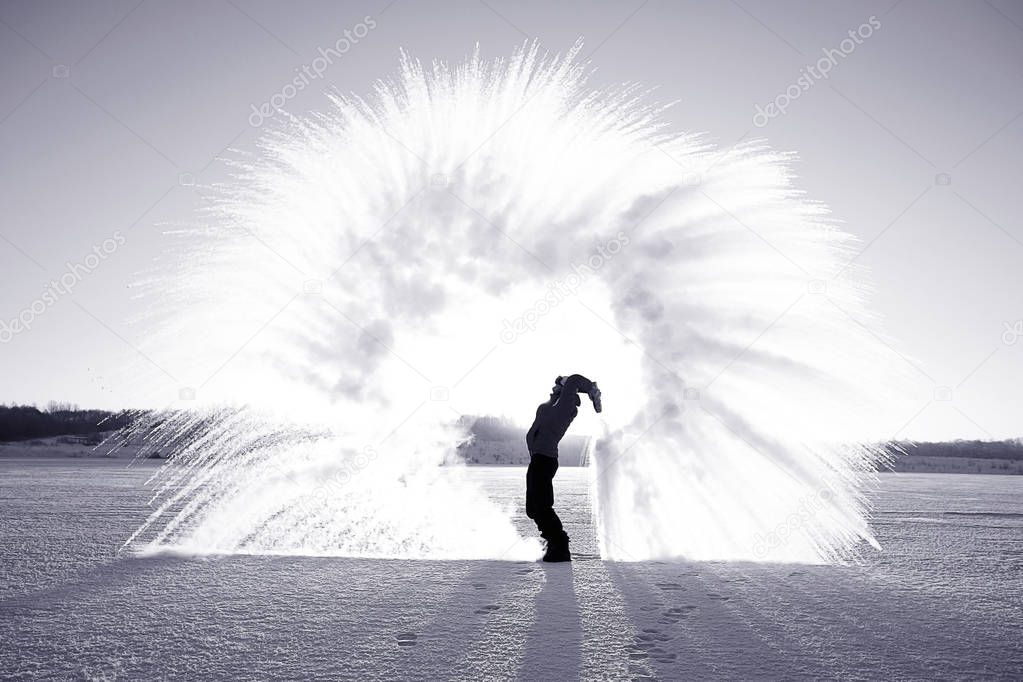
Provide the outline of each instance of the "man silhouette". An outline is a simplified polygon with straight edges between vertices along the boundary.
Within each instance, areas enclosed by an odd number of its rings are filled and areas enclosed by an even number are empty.
[[[543,561],[552,562],[571,561],[569,538],[553,508],[554,499],[553,480],[558,468],[558,445],[578,412],[578,407],[581,403],[577,393],[588,393],[596,412],[601,412],[600,392],[595,383],[580,375],[575,374],[568,377],[557,377],[549,399],[538,406],[533,424],[527,432],[526,439],[530,460],[526,476],[526,513],[536,524],[547,546]]]

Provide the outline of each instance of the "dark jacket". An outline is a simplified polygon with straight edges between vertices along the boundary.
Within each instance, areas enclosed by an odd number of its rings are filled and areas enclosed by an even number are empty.
[[[578,412],[578,407],[581,403],[577,393],[589,393],[593,382],[578,374],[567,377],[560,393],[552,395],[550,400],[538,406],[534,421],[526,435],[527,447],[530,455],[540,454],[557,459],[558,455],[558,445]]]

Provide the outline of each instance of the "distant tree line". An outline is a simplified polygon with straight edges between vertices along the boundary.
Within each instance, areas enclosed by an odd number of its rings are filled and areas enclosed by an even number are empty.
[[[1023,460],[1023,442],[1019,438],[999,441],[959,440],[944,442],[900,442],[895,444],[907,454],[915,456],[948,457],[987,459]]]
[[[0,406],[0,442],[24,440],[69,435],[88,435],[122,429],[142,415],[137,411],[84,410],[72,403],[51,401],[43,410],[33,405]],[[960,440],[945,442],[892,442],[887,445],[894,452],[917,456],[1013,460],[1023,460],[1023,442],[1019,439],[996,441]],[[458,420],[474,435],[475,446],[463,446],[462,450],[482,448],[482,441],[507,443],[508,457],[524,452],[524,429],[505,418],[465,415]],[[208,419],[199,419],[177,438],[187,440],[205,431]],[[585,438],[568,436],[565,441],[566,450],[580,450]]]
[[[67,435],[86,435],[123,428],[129,423],[129,412],[114,412],[99,410],[83,410],[70,403],[51,402],[42,410],[34,406],[18,405],[0,406],[0,441],[13,441]]]
[[[464,415],[458,421],[467,428],[472,437],[470,442],[460,445],[458,451],[465,461],[471,464],[498,465],[525,465],[529,463],[529,456],[525,441],[526,428],[516,424],[508,418],[487,416]],[[581,435],[567,435],[562,441],[559,448],[559,458],[562,466],[577,466],[582,462],[584,448],[588,439]]]
[[[477,439],[498,441],[503,440],[522,440],[526,432],[525,428],[515,425],[511,420],[502,417],[463,415],[459,420],[460,424],[467,426],[469,430]]]

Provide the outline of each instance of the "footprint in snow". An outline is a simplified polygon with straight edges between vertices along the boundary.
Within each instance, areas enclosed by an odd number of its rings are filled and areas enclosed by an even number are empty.
[[[636,635],[635,639],[641,642],[645,642],[668,641],[674,638],[668,634],[662,633],[658,628],[644,628],[641,632]]]
[[[688,615],[690,611],[694,610],[697,607],[690,605],[682,605],[684,606],[670,608],[662,612],[662,617],[657,621],[662,624],[678,624],[682,618]]]
[[[488,614],[494,611],[499,610],[500,606],[491,604],[490,605],[486,605],[475,611],[476,614]]]
[[[662,590],[669,591],[685,590],[680,584],[672,582],[664,582],[660,583],[656,583],[654,584]]]

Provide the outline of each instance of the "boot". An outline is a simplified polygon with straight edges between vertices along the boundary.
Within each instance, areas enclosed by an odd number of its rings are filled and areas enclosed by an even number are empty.
[[[548,543],[547,549],[542,559],[545,562],[569,562],[572,560],[570,551],[567,543],[561,544],[554,544]]]

